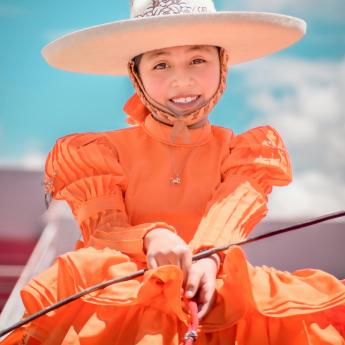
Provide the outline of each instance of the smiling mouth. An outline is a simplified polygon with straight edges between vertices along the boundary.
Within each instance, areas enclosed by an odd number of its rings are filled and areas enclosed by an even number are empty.
[[[179,108],[184,109],[196,105],[201,97],[200,95],[195,95],[197,96],[180,97],[168,100],[173,104],[173,105]]]

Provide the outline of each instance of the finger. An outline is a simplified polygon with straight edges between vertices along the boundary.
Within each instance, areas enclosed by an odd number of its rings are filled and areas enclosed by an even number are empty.
[[[174,253],[169,253],[169,254],[166,258],[168,262],[168,264],[178,266],[176,267],[180,267],[180,261],[178,256]]]
[[[208,291],[207,293],[206,291],[200,299],[202,303],[198,304],[198,317],[200,320],[207,315],[207,314],[213,305],[215,300],[215,291]]]
[[[153,269],[158,267],[158,265],[156,261],[154,256],[149,254],[147,256],[147,264],[149,269]]]
[[[199,273],[201,272],[195,271],[194,272],[192,268],[189,272],[186,287],[186,291],[185,295],[187,298],[191,298],[194,297],[199,288],[200,282],[202,276],[203,275]]]
[[[198,305],[198,316],[199,320],[200,320],[207,315],[207,314],[211,308],[213,304],[214,300],[212,297],[210,300],[208,300],[205,302]]]
[[[155,255],[155,259],[157,263],[157,264],[159,267],[165,265],[169,265],[170,263],[169,259],[167,255],[167,254],[159,252]]]
[[[199,304],[198,306],[198,310],[199,310],[197,315],[199,320],[201,320],[207,313],[209,309],[209,303],[205,303],[203,304]]]
[[[184,286],[187,283],[188,279],[188,274],[191,268],[192,262],[192,257],[189,252],[188,252],[183,255],[182,256],[180,260],[180,266],[183,272],[184,281],[183,282]]]
[[[199,298],[197,300],[198,309],[198,313],[197,314],[199,319],[201,319],[201,318],[205,313],[205,309],[207,305],[207,302],[206,301]]]
[[[173,265],[178,265],[178,263],[177,258],[173,255],[169,253],[170,254],[162,253],[157,253],[155,256],[156,261],[158,266]]]

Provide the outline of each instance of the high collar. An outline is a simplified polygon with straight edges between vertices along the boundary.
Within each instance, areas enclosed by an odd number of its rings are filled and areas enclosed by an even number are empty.
[[[148,135],[161,142],[173,146],[197,146],[202,145],[208,142],[211,138],[212,134],[212,130],[211,125],[209,120],[206,121],[204,125],[198,128],[189,129],[189,139],[187,143],[182,137],[178,137],[175,142],[172,142],[171,135],[171,131],[173,130],[173,126],[170,126],[162,123],[153,118],[151,114],[146,117],[144,121],[141,125],[144,130]]]

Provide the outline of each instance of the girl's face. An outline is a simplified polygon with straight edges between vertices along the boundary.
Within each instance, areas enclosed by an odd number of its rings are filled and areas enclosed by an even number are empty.
[[[162,107],[171,113],[177,115],[186,115],[200,108],[210,100],[217,90],[220,82],[220,64],[218,48],[213,46],[200,45],[196,46],[181,46],[166,48],[149,52],[143,54],[139,66],[139,74],[145,89],[149,96]]]

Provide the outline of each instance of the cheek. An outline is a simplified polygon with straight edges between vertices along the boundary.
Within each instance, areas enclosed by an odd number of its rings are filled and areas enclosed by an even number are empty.
[[[162,99],[164,97],[166,88],[164,79],[158,77],[148,76],[142,76],[142,81],[146,91],[154,100],[158,101]]]
[[[213,96],[216,92],[218,88],[220,81],[220,74],[219,67],[217,68],[211,68],[206,70],[202,77],[202,82],[204,89],[205,94],[208,98]]]

